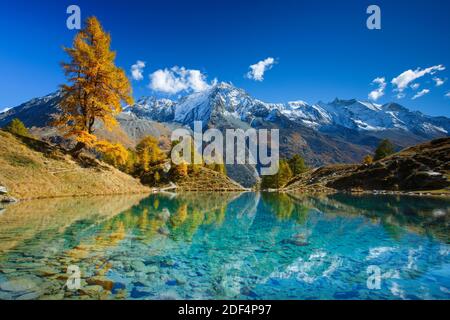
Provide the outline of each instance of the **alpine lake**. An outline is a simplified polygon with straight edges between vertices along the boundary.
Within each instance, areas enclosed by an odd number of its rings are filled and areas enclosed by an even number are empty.
[[[313,196],[281,193],[194,193],[110,196],[46,199],[19,202],[0,209],[0,299],[230,299],[450,299],[450,198],[385,195],[355,195],[341,194]]]

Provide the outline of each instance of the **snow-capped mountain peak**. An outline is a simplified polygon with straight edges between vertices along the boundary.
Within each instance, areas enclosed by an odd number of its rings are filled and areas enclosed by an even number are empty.
[[[146,97],[141,99],[132,107],[125,108],[127,112],[134,112],[137,116],[159,121],[168,122],[172,121],[186,125],[196,121],[208,122],[212,115],[220,114],[250,123],[256,118],[272,122],[283,116],[289,120],[317,130],[333,127],[342,127],[355,130],[374,132],[386,130],[402,130],[422,133],[426,135],[432,134],[437,135],[448,134],[450,130],[450,119],[442,117],[437,118],[426,116],[419,112],[414,112],[396,103],[390,103],[383,105],[352,99],[346,100],[337,98],[329,103],[320,102],[311,105],[304,101],[300,100],[283,103],[267,103],[252,97],[244,90],[236,87],[229,83],[220,82],[204,91],[190,94],[175,101],[168,99],[157,99],[153,97]]]

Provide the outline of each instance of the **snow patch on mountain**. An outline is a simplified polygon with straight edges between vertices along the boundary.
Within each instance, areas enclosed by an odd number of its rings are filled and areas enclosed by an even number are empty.
[[[342,127],[355,130],[369,132],[388,130],[392,129],[405,131],[420,132],[425,135],[447,135],[450,131],[450,119],[443,117],[438,118],[427,116],[419,112],[413,112],[396,103],[390,103],[383,105],[365,101],[360,101],[355,99],[345,100],[336,99],[329,103],[319,102],[313,105],[301,100],[284,103],[267,103],[252,97],[245,91],[223,82],[215,85],[204,91],[191,94],[174,101],[168,99],[144,98],[138,101],[133,108],[126,108],[128,112],[133,112],[139,116],[146,117],[153,120],[169,122],[173,121],[182,124],[190,124],[194,121],[208,122],[212,115],[218,113],[228,117],[232,117],[251,124],[255,118],[259,118],[268,121],[276,121],[282,116],[292,121],[317,130],[332,127]]]

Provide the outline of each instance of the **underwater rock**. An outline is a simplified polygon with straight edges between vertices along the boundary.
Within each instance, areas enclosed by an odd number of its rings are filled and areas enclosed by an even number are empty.
[[[41,292],[37,291],[33,292],[32,292],[24,294],[16,298],[16,300],[33,300],[39,298],[39,297],[41,294]]]
[[[162,293],[156,298],[159,300],[180,300],[180,298],[179,294],[175,291],[167,291]]]
[[[175,278],[174,278],[176,282],[177,285],[182,285],[186,284],[187,281],[185,277],[184,279],[184,277],[180,275],[181,276],[175,276]]]
[[[242,288],[240,292],[241,292],[241,294],[252,298],[256,298],[257,296],[257,294],[248,287],[243,287],[245,288]]]
[[[141,286],[137,286],[132,289],[130,296],[133,298],[137,299],[146,297],[150,295],[151,295],[151,293],[149,289],[145,287]]]
[[[160,265],[163,267],[172,267],[176,265],[176,262],[174,260],[170,259],[166,259],[166,260],[161,261]]]
[[[85,281],[90,285],[98,285],[109,291],[113,289],[114,283],[113,281],[103,276],[96,276],[89,278]]]
[[[13,298],[13,296],[9,293],[0,291],[0,300],[12,300]]]
[[[150,265],[152,266],[147,266],[146,268],[146,272],[147,274],[152,273],[157,273],[159,269],[156,265]]]
[[[286,244],[298,246],[308,246],[309,244],[309,243],[301,239],[285,239],[281,241],[282,244]]]
[[[38,278],[32,277],[22,277],[24,278],[19,278],[0,283],[0,290],[10,292],[18,293],[22,292],[37,291],[41,282]]]
[[[139,260],[135,260],[131,262],[131,268],[135,271],[140,272],[145,271],[146,267],[144,263],[145,262],[143,262]]]
[[[36,274],[42,276],[50,276],[61,273],[60,272],[60,271],[50,267],[42,267],[36,271]]]
[[[126,289],[118,289],[115,294],[114,298],[118,300],[122,300],[127,299],[127,297],[128,293],[127,293]]]
[[[48,295],[44,295],[39,297],[39,300],[60,300],[64,299],[64,292],[60,292],[60,293]]]
[[[90,286],[82,287],[80,290],[81,293],[87,295],[91,297],[96,297],[103,292],[103,287],[100,285],[88,285]]]
[[[12,273],[16,271],[16,269],[11,269],[7,268],[9,269],[1,269],[0,272],[4,274],[8,274]]]

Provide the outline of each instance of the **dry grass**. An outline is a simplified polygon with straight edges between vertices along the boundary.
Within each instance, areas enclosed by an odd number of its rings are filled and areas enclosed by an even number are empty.
[[[121,194],[150,192],[149,188],[145,187],[136,179],[106,164],[93,161],[91,165],[81,165],[73,160],[71,156],[53,147],[38,140],[18,138],[0,129],[0,185],[6,186],[12,196],[21,199],[32,199],[52,197]]]
[[[202,167],[195,173],[189,173],[189,176],[177,181],[177,185],[179,190],[186,191],[217,191],[230,192],[241,191],[245,190],[242,186],[225,175],[203,167]]]

